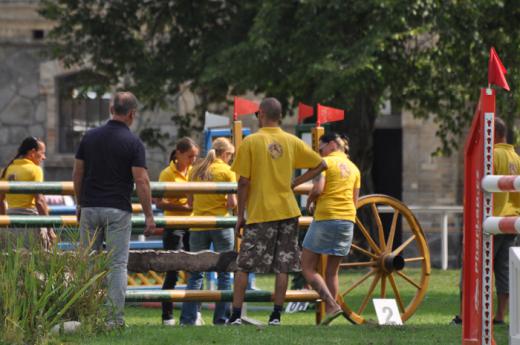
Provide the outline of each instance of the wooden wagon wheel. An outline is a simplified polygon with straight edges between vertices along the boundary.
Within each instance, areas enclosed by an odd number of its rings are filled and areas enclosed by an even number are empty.
[[[338,293],[340,302],[345,313],[353,323],[361,324],[367,321],[363,315],[367,310],[372,298],[395,298],[403,321],[411,317],[420,304],[426,292],[431,271],[429,250],[422,229],[412,212],[402,203],[396,199],[385,195],[369,195],[360,198],[358,202],[358,216],[356,220],[356,231],[360,232],[366,241],[367,249],[353,243],[351,251],[355,252],[363,259],[358,262],[346,262],[341,264],[342,268],[350,268],[347,272],[347,278],[350,272],[359,272],[362,277],[355,277],[354,281],[341,285]],[[391,221],[388,227],[383,226],[380,207],[391,208]],[[403,224],[403,239],[401,244],[394,243],[399,220]],[[369,213],[371,221],[360,221],[360,215]],[[407,271],[411,265],[417,267],[412,276]],[[416,252],[407,257],[405,250]],[[357,298],[352,297],[357,291]],[[399,291],[406,290],[406,294]],[[360,293],[362,298],[358,301]]]

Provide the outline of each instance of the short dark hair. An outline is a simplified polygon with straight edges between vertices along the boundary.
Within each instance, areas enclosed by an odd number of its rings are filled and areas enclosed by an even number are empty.
[[[115,115],[124,116],[128,115],[131,111],[137,109],[138,106],[136,97],[130,92],[116,92],[113,98],[112,102],[113,110]]]
[[[507,134],[507,127],[504,121],[499,117],[495,117],[495,122],[494,120],[495,128],[495,136],[498,138],[506,138]]]
[[[281,119],[282,108],[281,104],[276,98],[270,97],[262,100],[259,107],[260,109],[270,121],[277,121]]]

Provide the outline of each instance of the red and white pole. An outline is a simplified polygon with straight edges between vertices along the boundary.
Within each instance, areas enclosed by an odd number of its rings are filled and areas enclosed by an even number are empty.
[[[492,329],[492,283],[493,252],[492,235],[483,233],[483,221],[493,215],[493,206],[492,193],[486,192],[482,186],[482,178],[493,174],[493,139],[495,108],[495,90],[489,89],[481,89],[479,102],[465,146],[464,208],[464,237],[462,317],[463,321],[462,340],[463,345],[490,345],[494,344]]]
[[[520,192],[520,176],[516,175],[492,175],[490,176],[485,176],[482,181],[482,188],[488,192]]]

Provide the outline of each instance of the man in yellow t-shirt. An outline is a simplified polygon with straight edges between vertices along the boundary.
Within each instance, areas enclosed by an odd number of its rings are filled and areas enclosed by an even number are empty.
[[[239,175],[238,188],[238,209],[236,230],[237,234],[245,224],[244,236],[237,259],[238,270],[234,277],[233,312],[229,324],[241,325],[241,309],[247,284],[247,276],[248,272],[263,273],[276,272],[274,309],[269,319],[269,325],[279,325],[288,282],[288,272],[300,271],[300,250],[298,246],[298,218],[301,214],[292,190],[293,187],[311,179],[327,168],[322,158],[300,139],[283,131],[279,126],[281,115],[281,103],[274,98],[266,98],[261,103],[257,114],[260,130],[243,140],[231,169]],[[309,168],[307,172],[292,181],[294,169]]]
[[[494,265],[495,283],[497,294],[497,307],[495,317],[493,322],[496,324],[503,324],[509,297],[509,248],[516,244],[516,235],[498,235],[493,236],[494,246]],[[494,160],[494,175],[516,175],[520,174],[520,158],[515,151],[513,146],[506,143],[507,128],[503,120],[497,117],[495,120],[495,131]],[[494,201],[494,216],[520,216],[520,195],[517,193],[504,193],[494,193],[493,197]]]

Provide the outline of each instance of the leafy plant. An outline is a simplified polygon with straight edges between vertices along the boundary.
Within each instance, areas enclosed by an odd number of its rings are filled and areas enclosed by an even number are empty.
[[[13,245],[7,245],[5,251],[0,256],[0,341],[12,344],[44,344],[48,342],[50,330],[54,326],[69,320],[81,321],[82,332],[91,332],[95,329],[100,329],[103,321],[103,302],[106,293],[103,287],[103,278],[107,272],[107,254],[100,252],[92,252],[90,248],[78,247],[71,251],[64,252],[54,247],[50,252],[43,249],[35,238],[30,237],[29,246],[25,247],[20,239]]]

